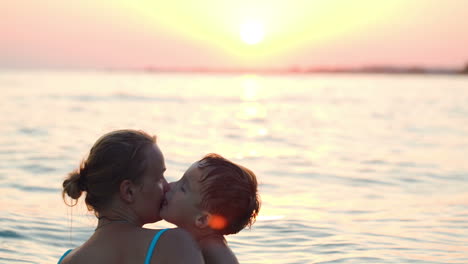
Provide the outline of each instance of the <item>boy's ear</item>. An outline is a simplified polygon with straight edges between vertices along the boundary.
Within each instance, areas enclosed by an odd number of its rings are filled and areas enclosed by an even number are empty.
[[[121,182],[120,186],[120,190],[119,194],[121,199],[127,203],[132,203],[134,200],[134,193],[135,195],[134,187],[133,183],[129,180],[125,180]]]
[[[203,229],[209,227],[209,224],[212,216],[209,212],[203,211],[197,215],[195,221],[195,226],[200,229]]]

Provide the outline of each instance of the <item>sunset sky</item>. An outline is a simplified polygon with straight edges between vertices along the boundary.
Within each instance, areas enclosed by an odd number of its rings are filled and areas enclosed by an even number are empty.
[[[75,1],[43,0],[0,1],[0,68],[39,68],[43,67],[116,68],[169,67],[185,68],[196,67],[220,68],[251,67],[267,68],[302,67],[357,67],[369,65],[420,66],[429,67],[451,67],[460,68],[468,62],[468,0],[254,0],[134,0],[79,0]]]

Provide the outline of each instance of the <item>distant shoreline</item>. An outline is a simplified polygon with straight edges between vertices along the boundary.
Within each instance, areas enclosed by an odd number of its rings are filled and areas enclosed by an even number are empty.
[[[305,74],[303,75],[312,74],[338,74],[342,73],[349,74],[407,74],[430,75],[464,75],[468,74],[468,71],[464,71],[451,69],[424,69],[416,68],[418,69],[395,68],[376,68],[352,69],[338,68],[316,69],[218,69],[196,68],[185,69],[149,68],[144,68],[142,69],[128,69],[134,71],[141,71],[153,73],[205,73],[209,74],[214,73],[220,73],[245,74],[249,73],[254,74]]]
[[[156,73],[218,73],[249,74],[247,73],[256,74],[326,74],[344,73],[347,74],[411,74],[434,75],[464,75],[468,74],[468,64],[463,69],[449,68],[436,68],[414,67],[375,66],[355,67],[309,67],[311,68],[303,67],[275,68],[264,69],[256,68],[222,68],[218,69],[205,67],[155,67],[149,66],[142,68],[127,69],[129,70]]]
[[[282,75],[298,75],[321,74],[379,74],[402,75],[461,75],[463,76],[468,75],[468,64],[463,69],[449,68],[435,68],[413,67],[374,66],[352,68],[340,67],[316,67],[304,68],[300,67],[278,68],[271,68],[267,69],[263,68],[223,68],[193,67],[155,67],[151,66],[141,67],[116,68],[108,67],[97,68],[75,67],[45,67],[41,68],[27,67],[0,68],[0,70],[23,70],[27,71],[32,70],[37,70],[41,71],[45,70],[70,71],[78,70],[83,71],[127,72],[154,73],[154,74],[163,73],[186,74],[184,73],[207,74],[249,74]]]

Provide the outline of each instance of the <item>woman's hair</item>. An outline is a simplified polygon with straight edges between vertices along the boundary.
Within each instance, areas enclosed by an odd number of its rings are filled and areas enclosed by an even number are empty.
[[[86,194],[85,203],[90,211],[94,210],[96,215],[106,207],[111,200],[113,195],[119,191],[120,183],[124,180],[130,180],[136,183],[139,183],[147,167],[146,153],[146,149],[156,143],[156,137],[148,134],[142,131],[130,130],[118,130],[106,134],[97,140],[91,149],[87,158],[81,162],[80,168],[69,173],[63,184],[62,197],[67,205],[74,206],[78,202],[71,203],[67,203],[65,199],[65,194],[74,200],[78,200],[84,191]]]
[[[198,167],[202,169],[203,173],[201,177],[201,194],[202,196],[201,207],[216,216],[216,221],[222,224],[216,223],[214,227],[221,235],[235,234],[247,226],[251,226],[254,222],[259,212],[261,203],[258,192],[256,175],[250,170],[240,165],[234,163],[217,154],[212,153],[207,155],[199,161]]]

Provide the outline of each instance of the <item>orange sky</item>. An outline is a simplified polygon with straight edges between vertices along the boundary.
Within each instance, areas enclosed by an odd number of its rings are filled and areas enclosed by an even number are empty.
[[[419,65],[429,67],[461,67],[468,62],[468,0],[264,0],[164,0],[89,0],[71,1],[49,0],[0,1],[0,68],[61,67],[120,68],[144,67],[150,65],[157,67],[202,67],[219,68],[242,67],[268,67],[279,68],[290,67],[387,65],[406,66]],[[263,25],[264,40],[256,45],[249,45],[243,42],[240,36],[241,25],[251,19]]]

